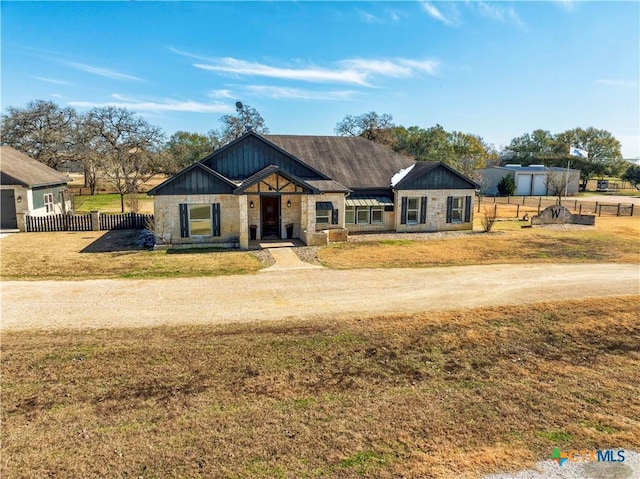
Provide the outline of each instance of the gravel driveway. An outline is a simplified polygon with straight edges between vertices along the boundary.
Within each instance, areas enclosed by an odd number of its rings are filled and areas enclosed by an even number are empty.
[[[326,269],[276,271],[233,276],[141,280],[112,279],[77,281],[7,281],[1,283],[1,330],[70,328],[141,327],[174,324],[208,324],[293,318],[304,319],[323,317],[365,316],[392,313],[408,313],[533,302],[539,301],[640,293],[640,265],[622,264],[533,264],[529,265],[496,265],[411,269],[332,270]]]

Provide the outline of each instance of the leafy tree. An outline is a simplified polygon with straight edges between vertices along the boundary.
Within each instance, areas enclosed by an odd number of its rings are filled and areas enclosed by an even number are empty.
[[[530,134],[526,133],[519,137],[512,139],[507,149],[508,153],[508,161],[527,165],[538,162],[543,158],[554,156],[554,137],[548,130],[537,129]],[[569,152],[567,148],[565,153]]]
[[[268,134],[269,130],[266,126],[263,118],[257,110],[248,105],[242,105],[242,107],[237,109],[236,115],[224,115],[219,119],[222,124],[221,130],[210,130],[209,137],[217,146],[226,144],[238,138],[248,131],[253,131],[259,134]]]
[[[505,196],[511,196],[515,193],[516,189],[516,185],[514,180],[512,176],[507,174],[498,182],[497,187],[499,194]]]
[[[336,134],[340,136],[361,136],[365,138],[385,145],[392,148],[396,142],[393,119],[391,115],[387,114],[378,115],[375,111],[370,112],[355,116],[347,114],[344,119],[337,123],[335,129]]]
[[[621,177],[622,180],[630,182],[633,187],[640,190],[640,165],[630,165],[626,170]]]
[[[26,108],[7,107],[7,113],[3,115],[0,124],[0,128],[2,135],[1,143],[12,147],[53,168],[58,168],[66,161],[78,159],[74,138],[78,123],[78,116],[73,108],[62,108],[50,101],[37,100],[29,103]]]
[[[165,151],[167,159],[163,166],[164,173],[169,174],[174,174],[192,164],[202,159],[209,154],[220,145],[213,136],[208,136],[196,133],[191,133],[184,131],[178,131],[171,136],[166,145]]]
[[[494,148],[486,143],[481,137],[476,135],[454,131],[450,135],[450,139],[455,157],[455,164],[451,165],[470,179],[476,169],[483,168],[487,165],[488,160],[497,159],[498,155]]]
[[[107,182],[113,186],[120,195],[121,201],[121,211],[124,212],[124,199],[127,194],[135,194],[141,184],[149,180],[152,176],[160,171],[160,153],[164,136],[159,128],[151,125],[143,119],[126,109],[110,106],[91,109],[86,116],[85,126],[91,139],[91,146],[100,162],[100,168]]]

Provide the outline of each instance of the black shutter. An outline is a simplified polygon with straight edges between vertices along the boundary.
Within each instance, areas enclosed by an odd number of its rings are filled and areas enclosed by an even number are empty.
[[[422,197],[421,202],[420,217],[420,221],[421,225],[426,223],[427,203],[427,197]]]
[[[220,204],[215,202],[212,206],[212,224],[213,236],[221,236],[220,227]]]
[[[183,238],[189,237],[189,231],[188,208],[188,204],[179,204],[180,229],[180,236]]]
[[[451,196],[447,198],[447,206],[446,219],[446,223],[452,223],[452,214],[453,200],[453,196],[452,198]]]
[[[401,224],[406,224],[407,222],[407,197],[402,197],[401,208]]]
[[[471,220],[471,215],[472,197],[468,195],[465,199],[465,222],[470,222]]]
[[[339,210],[337,209],[333,209],[332,212],[332,224],[338,224],[339,214]]]

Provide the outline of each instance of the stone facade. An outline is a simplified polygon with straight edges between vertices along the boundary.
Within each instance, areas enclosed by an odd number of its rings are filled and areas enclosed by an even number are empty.
[[[237,246],[240,240],[240,234],[241,212],[240,203],[247,200],[247,196],[225,195],[164,195],[154,197],[154,214],[158,223],[158,229],[163,232],[163,240],[168,243],[176,244],[191,243],[220,244],[226,246]],[[211,204],[220,203],[220,236],[199,236],[182,238],[180,234],[180,223],[179,204]],[[246,207],[243,212],[246,216]]]
[[[473,202],[475,195],[475,190],[471,189],[450,189],[448,190],[404,190],[396,191],[394,199],[395,209],[397,213],[394,218],[395,222],[394,229],[399,232],[429,232],[442,231],[471,230],[473,226]],[[402,197],[427,197],[426,224],[402,224],[401,213]],[[468,222],[463,222],[447,223],[447,203],[448,197],[471,197],[471,220]]]
[[[531,225],[558,224],[595,225],[595,215],[572,214],[567,208],[561,205],[556,205],[552,206],[549,206],[538,215],[532,217],[531,221]]]

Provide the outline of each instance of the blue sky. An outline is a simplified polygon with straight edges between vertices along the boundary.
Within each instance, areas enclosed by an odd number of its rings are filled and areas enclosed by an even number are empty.
[[[446,129],[474,133],[500,148],[513,138],[540,128],[556,133],[579,126],[609,129],[622,143],[625,158],[640,158],[640,46],[640,2],[490,2],[472,1],[446,2],[21,2],[1,1],[2,111],[8,106],[24,107],[30,100],[45,99],[83,111],[94,106],[119,105],[137,112],[170,135],[178,130],[204,133],[220,126],[219,116],[232,112],[238,99],[260,111],[272,133],[330,135],[343,116],[371,111],[391,114],[398,125],[428,127],[439,123]]]

